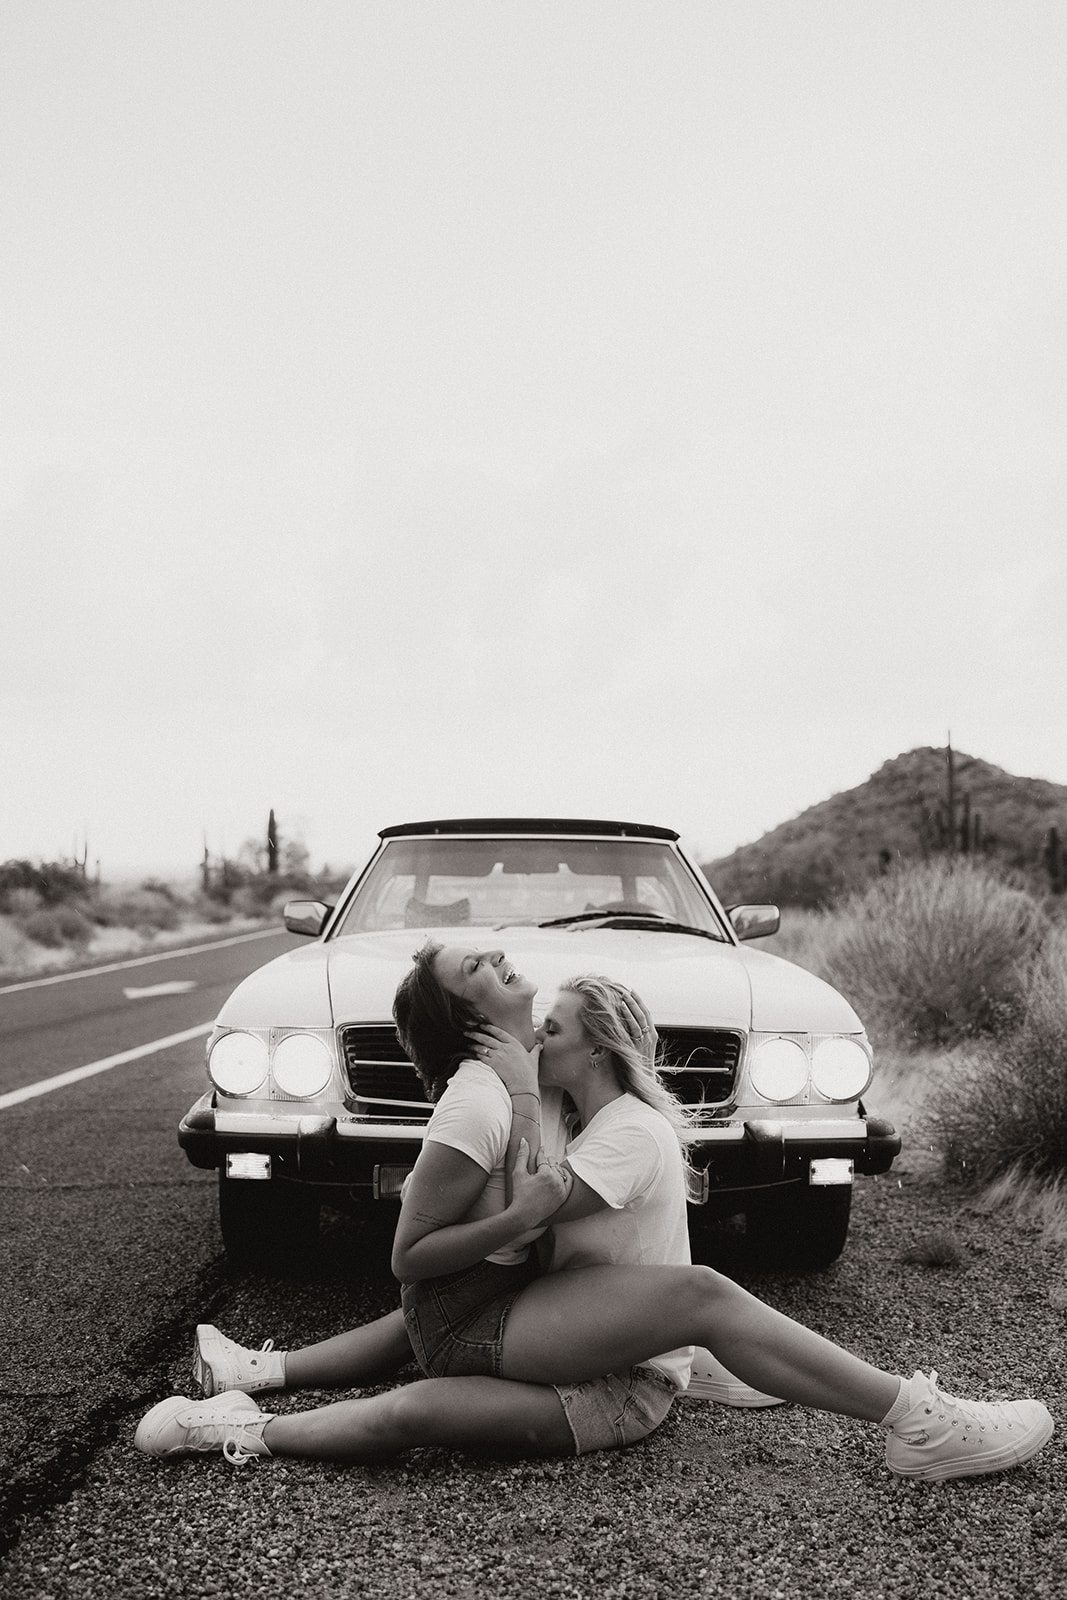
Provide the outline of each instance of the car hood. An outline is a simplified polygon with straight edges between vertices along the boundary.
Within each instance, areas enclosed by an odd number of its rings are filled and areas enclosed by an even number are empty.
[[[791,963],[762,952],[683,934],[580,925],[571,928],[435,929],[432,936],[443,943],[505,950],[510,961],[538,986],[534,1015],[546,1010],[560,981],[582,973],[602,973],[627,983],[639,993],[660,1025],[706,1026],[773,1031],[857,1032],[862,1026],[851,1006],[832,987]],[[394,932],[352,935],[291,951],[251,974],[229,997],[217,1019],[227,1027],[325,1027],[344,1022],[389,1020],[396,987],[423,935],[418,929]]]

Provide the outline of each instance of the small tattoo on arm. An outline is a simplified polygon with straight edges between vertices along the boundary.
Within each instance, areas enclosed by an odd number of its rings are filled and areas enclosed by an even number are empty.
[[[415,1211],[414,1220],[418,1222],[429,1226],[436,1230],[446,1226],[445,1219],[439,1217],[432,1214],[420,1211]]]

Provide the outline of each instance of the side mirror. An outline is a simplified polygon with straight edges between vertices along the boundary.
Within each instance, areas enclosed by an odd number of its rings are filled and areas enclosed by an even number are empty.
[[[727,913],[738,939],[743,941],[774,935],[780,928],[780,912],[777,906],[769,904],[747,904],[727,908]]]
[[[318,938],[334,906],[315,900],[294,900],[285,904],[283,914],[285,927],[290,933]]]

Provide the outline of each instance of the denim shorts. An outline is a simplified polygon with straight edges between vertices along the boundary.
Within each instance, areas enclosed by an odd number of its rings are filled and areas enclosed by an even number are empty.
[[[533,1254],[527,1262],[509,1267],[485,1261],[456,1273],[401,1285],[401,1299],[408,1336],[421,1371],[428,1377],[502,1376],[503,1337],[507,1318],[518,1296],[539,1273]],[[625,1447],[646,1437],[663,1421],[679,1391],[668,1377],[646,1365],[574,1385],[555,1385],[578,1455],[597,1450]]]
[[[503,1336],[507,1317],[516,1299],[539,1272],[534,1252],[525,1263],[507,1266],[485,1261],[452,1274],[401,1285],[401,1301],[410,1342],[421,1370],[429,1377],[482,1376],[501,1377]]]
[[[577,1385],[555,1386],[574,1440],[577,1455],[597,1450],[627,1447],[646,1437],[663,1421],[680,1391],[666,1375],[646,1366],[636,1367]]]

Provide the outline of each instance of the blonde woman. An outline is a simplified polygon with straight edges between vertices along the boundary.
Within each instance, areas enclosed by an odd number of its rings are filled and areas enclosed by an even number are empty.
[[[243,1389],[240,1371],[215,1386],[224,1392],[199,1403],[175,1396],[152,1409],[137,1430],[138,1447],[159,1456],[220,1449],[234,1462],[259,1454],[375,1460],[421,1444],[542,1454],[575,1453],[633,1443],[658,1425],[686,1380],[691,1346],[706,1346],[730,1371],[762,1393],[871,1422],[887,1431],[887,1466],[903,1475],[937,1478],[998,1471],[1031,1458],[1053,1433],[1052,1418],[1035,1399],[996,1404],[959,1400],[938,1390],[935,1374],[903,1377],[880,1370],[782,1315],[713,1270],[688,1264],[682,1126],[653,1066],[654,1035],[643,1009],[626,988],[605,979],[575,979],[559,992],[537,1040],[530,1007],[536,987],[515,972],[501,951],[426,946],[396,997],[397,1026],[437,1105],[403,1203],[392,1260],[402,1284],[405,1328],[426,1379],[382,1395],[353,1399],[294,1415],[271,1416]],[[538,1057],[542,1085],[564,1091],[576,1115],[561,1170],[547,1159],[531,1174],[523,1152],[507,1180],[507,1145],[513,1129],[528,1129],[531,1151],[540,1143],[539,1099],[533,1074]],[[553,1232],[552,1271],[539,1274],[520,1239],[550,1219]],[[277,1359],[286,1385],[307,1380],[299,1351]],[[311,1351],[334,1350],[339,1370],[357,1330]]]

